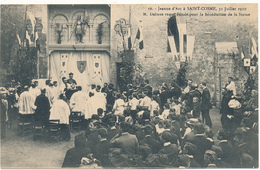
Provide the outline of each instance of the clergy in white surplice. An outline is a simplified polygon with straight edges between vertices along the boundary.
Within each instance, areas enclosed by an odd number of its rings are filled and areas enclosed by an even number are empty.
[[[96,93],[91,92],[90,95],[90,97],[87,102],[87,114],[85,114],[85,119],[91,118],[93,114],[97,114],[97,110],[100,108],[102,108],[105,112],[106,108],[106,94],[101,92],[100,93],[101,87],[102,86],[97,85],[95,92]]]
[[[82,87],[80,86],[78,86],[78,91],[73,94],[70,100],[70,104],[71,110],[77,112],[75,111],[79,111],[84,115],[86,115],[87,111],[87,102],[88,98],[89,98],[87,93],[83,91],[82,92]]]

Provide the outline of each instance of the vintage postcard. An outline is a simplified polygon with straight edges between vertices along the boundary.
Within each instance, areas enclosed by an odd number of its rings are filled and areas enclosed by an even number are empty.
[[[158,168],[259,168],[258,123],[258,52],[259,48],[258,35],[258,3],[210,3],[157,4],[23,4],[1,5],[1,64],[0,68],[1,126],[1,168],[7,169],[12,168],[86,168],[90,169],[99,168]]]

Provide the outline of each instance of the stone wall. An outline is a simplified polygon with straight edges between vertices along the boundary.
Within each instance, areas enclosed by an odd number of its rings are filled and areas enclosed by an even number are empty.
[[[230,61],[232,66],[226,64],[224,69],[221,74],[222,78],[222,85],[227,82],[228,76],[233,76],[239,93],[241,93],[242,86],[248,75],[244,70],[240,54],[243,50],[247,59],[249,56],[249,41],[252,35],[256,40],[258,39],[257,24],[258,24],[254,17],[225,17],[177,17],[177,22],[187,23],[187,35],[191,35],[195,36],[195,41],[193,59],[188,63],[187,78],[193,79],[195,83],[206,82],[212,95],[212,99],[219,99],[215,96],[215,85],[217,88],[216,93],[219,97],[219,83],[218,79],[219,75],[217,67],[216,69],[217,64],[213,58],[216,57],[215,44],[217,42],[237,42],[238,49],[238,53],[235,57],[221,61],[219,62],[225,62]],[[138,27],[136,22],[141,19],[143,24],[143,32],[144,48],[143,50],[135,49],[135,61],[141,64],[145,73],[145,77],[150,80],[152,86],[157,87],[164,82],[169,83],[176,78],[178,70],[176,67],[175,62],[172,58],[171,54],[167,53],[167,23],[170,16],[143,16],[143,12],[150,12],[146,9],[150,7],[156,8],[158,5],[131,5],[132,42],[134,41]],[[120,62],[120,58],[117,57],[116,40],[116,35],[113,29],[116,20],[122,18],[129,19],[129,5],[113,5],[111,9],[111,28],[112,44],[111,53],[116,62]],[[179,6],[177,5],[160,5],[161,7]],[[225,68],[230,68],[230,70],[226,72]],[[112,75],[116,72],[112,71]],[[111,68],[113,70],[113,64]]]

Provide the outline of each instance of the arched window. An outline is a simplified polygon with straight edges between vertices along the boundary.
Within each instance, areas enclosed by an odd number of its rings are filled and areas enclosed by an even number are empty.
[[[102,15],[97,15],[99,16],[95,17],[94,21],[93,30],[93,42],[99,44],[109,44],[110,38],[109,19],[108,21],[108,18],[106,16]]]
[[[49,38],[51,38],[51,42],[56,43],[66,43],[68,40],[68,34],[67,23],[67,19],[62,15],[58,15],[54,17],[53,20],[52,36]]]

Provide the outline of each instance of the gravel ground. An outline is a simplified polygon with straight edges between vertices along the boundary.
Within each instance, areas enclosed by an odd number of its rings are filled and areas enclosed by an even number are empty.
[[[1,168],[33,168],[31,169],[40,168],[60,168],[61,166],[67,150],[74,146],[74,136],[84,131],[76,132],[72,132],[71,135],[72,137],[70,141],[57,141],[59,142],[52,141],[52,142],[45,140],[38,140],[34,141],[32,136],[23,136],[25,137],[18,136],[17,121],[12,128],[7,129],[7,134],[5,138],[1,142]],[[217,130],[221,128],[220,117],[219,110],[217,109],[210,110],[210,115],[212,120],[213,126],[213,131],[216,135]],[[214,140],[216,137],[214,135]],[[215,142],[218,143],[218,141]]]

